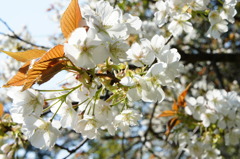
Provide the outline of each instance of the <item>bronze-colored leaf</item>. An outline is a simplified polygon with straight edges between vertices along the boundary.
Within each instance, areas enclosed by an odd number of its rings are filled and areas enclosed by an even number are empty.
[[[0,116],[1,118],[4,113],[4,108],[3,104],[0,103]]]
[[[173,118],[168,121],[167,128],[167,132],[166,130],[165,135],[167,135],[168,136],[173,128],[175,126],[181,123],[181,121],[176,117]]]
[[[45,50],[33,49],[34,50],[30,50],[22,52],[12,52],[0,50],[0,51],[5,53],[6,54],[10,56],[18,61],[22,62],[26,62],[31,60],[34,59],[41,57],[45,52],[46,54],[46,51]]]
[[[179,110],[179,107],[177,103],[176,102],[175,100],[172,106],[172,110],[177,111]]]
[[[46,61],[47,61],[58,58],[64,57],[64,50],[63,45],[58,45],[54,47],[44,54],[39,61],[36,62],[36,64],[40,65],[42,63]]]
[[[82,16],[80,10],[79,3],[78,5],[78,0],[72,0],[68,7],[64,13],[61,19],[61,21],[60,23],[62,32],[65,38],[67,39],[74,30],[79,27],[80,23],[81,19],[82,21]]]
[[[12,77],[3,87],[18,86],[24,85],[26,81],[26,77],[27,77],[26,75],[30,65],[31,61],[29,61],[25,63],[18,71],[15,76]]]
[[[39,80],[40,81],[37,81],[38,84],[42,84],[50,80],[52,77],[65,68],[66,64],[66,61],[62,60],[58,61],[53,61],[49,63],[48,69],[47,69],[44,71],[43,71],[41,76]]]
[[[51,79],[45,77],[47,76],[48,76],[46,71],[46,70],[50,70],[49,69],[55,72],[53,75],[49,76],[49,77],[53,77],[56,73],[62,70],[63,69],[58,70],[54,70],[58,68],[59,68],[60,65],[56,65],[59,67],[54,66],[60,61],[58,60],[64,56],[64,54],[63,45],[57,45],[46,53],[47,54],[44,54],[40,60],[35,62],[32,67],[27,73],[27,79],[22,90],[24,91],[25,90],[29,88],[34,84],[39,81],[40,81],[41,84]],[[44,81],[44,78],[46,78],[46,79]],[[53,66],[54,68],[54,69],[52,68]],[[45,71],[46,73],[44,73]],[[50,73],[49,71],[48,73]],[[43,75],[45,76],[42,76]]]
[[[191,85],[191,82],[180,95],[179,95],[177,103],[178,103],[178,107],[179,106],[185,107],[186,105],[185,98]]]
[[[157,117],[165,117],[172,116],[176,115],[176,111],[168,110],[164,111],[163,110],[162,114],[161,114]]]

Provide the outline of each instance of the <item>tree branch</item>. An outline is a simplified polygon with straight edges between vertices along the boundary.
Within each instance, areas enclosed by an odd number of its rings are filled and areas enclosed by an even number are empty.
[[[202,61],[207,61],[224,62],[233,62],[238,63],[240,60],[240,53],[223,54],[209,54],[200,52],[199,54],[187,54],[183,51],[181,49],[177,48],[179,53],[180,53],[181,57],[180,61],[186,61],[188,63],[194,63]]]
[[[0,32],[0,34],[11,38],[19,40],[23,42],[32,46],[41,48],[46,49],[50,49],[50,48],[45,46],[39,45],[33,43],[23,39],[15,33],[5,21],[0,18],[0,22],[2,22],[6,27],[13,35],[11,35]]]
[[[152,129],[152,122],[156,108],[158,104],[158,100],[154,105],[151,115],[149,121],[148,129],[146,130],[144,134],[144,139],[143,144],[144,146],[147,140],[147,136],[148,134]]]
[[[69,152],[69,154],[65,157],[62,159],[67,159],[68,157],[74,153],[86,143],[89,139],[87,138],[83,140],[82,141],[77,147],[73,148],[75,149],[69,150],[69,149],[64,147],[61,145],[56,145],[56,146]]]

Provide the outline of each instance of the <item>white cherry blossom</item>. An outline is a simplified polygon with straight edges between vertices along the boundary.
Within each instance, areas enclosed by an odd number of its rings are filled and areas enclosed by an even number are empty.
[[[138,122],[136,122],[140,119],[141,115],[136,111],[131,109],[126,109],[128,110],[123,110],[120,114],[115,117],[115,122],[114,120],[115,125],[121,129],[121,130],[125,132],[125,131],[129,130],[129,126],[133,126],[138,125]]]
[[[74,130],[79,133],[81,133],[84,138],[94,139],[95,138],[98,136],[98,128],[100,128],[101,124],[97,121],[95,117],[90,115],[85,115],[84,114],[83,119],[79,119],[76,124]]]
[[[227,32],[228,30],[227,23],[228,25],[227,21],[224,20],[220,15],[218,11],[212,11],[210,12],[208,17],[211,24],[211,25],[207,32],[207,37],[212,37],[216,39],[220,37],[221,33]]]
[[[180,14],[174,15],[172,20],[168,27],[169,31],[173,34],[174,37],[177,37],[184,31],[188,33],[190,33],[193,29],[192,24],[188,21],[191,17],[191,14],[187,13],[184,13]]]
[[[237,13],[236,9],[234,7],[236,6],[229,5],[225,3],[224,2],[223,9],[220,13],[220,15],[222,18],[223,19],[224,19],[230,22],[230,23],[234,23],[235,20],[234,17]]]
[[[118,8],[114,8],[111,6],[110,6],[109,2],[100,0],[102,1],[97,2],[96,7],[96,11],[90,10],[89,9],[85,11],[84,12],[84,16],[88,25],[90,28],[94,28],[97,32],[99,38],[106,40],[109,39],[109,35],[111,37],[121,38],[125,39],[128,37],[127,33],[128,29],[126,25],[123,22],[122,24],[123,18],[122,11]]]
[[[126,24],[127,28],[127,33],[128,35],[133,34],[135,34],[140,33],[141,25],[142,27],[142,22],[140,18],[136,16],[132,16],[131,14],[127,13],[126,12],[123,16],[123,22]]]
[[[202,125],[203,123],[204,127],[209,127],[211,123],[215,123],[217,121],[218,117],[215,112],[209,109],[207,109],[205,113],[204,111],[200,116],[201,121],[202,119]]]
[[[203,10],[207,9],[207,6],[210,1],[211,0],[192,0],[189,4],[190,7],[194,10]]]
[[[24,123],[22,128],[22,132],[23,132],[34,147],[42,149],[49,149],[53,147],[56,141],[60,134],[59,130],[59,124],[57,123],[52,123],[44,120],[40,118],[36,118],[35,116],[29,116],[25,118]]]
[[[128,59],[130,59],[132,63],[136,66],[140,67],[146,65],[150,65],[154,61],[155,57],[153,53],[147,49],[143,48],[142,46],[137,43],[133,43],[135,44],[132,44],[131,48],[126,52],[128,56]]]
[[[167,5],[167,2],[165,2],[161,0],[159,1],[155,4],[158,10],[154,15],[155,17],[156,22],[159,27],[161,27],[166,23],[168,19],[167,20],[168,16],[168,11],[169,9]]]
[[[151,40],[150,42],[148,39],[141,39],[141,43],[143,47],[149,50],[154,53],[154,54],[157,58],[161,57],[161,55],[164,51],[169,49],[169,45],[165,45],[166,41],[164,37],[161,35],[154,35]]]
[[[14,105],[12,112],[16,113],[14,114],[19,114],[24,117],[33,113],[38,116],[39,116],[42,114],[44,102],[44,98],[42,94],[39,93],[39,92],[32,89],[24,90],[26,91],[20,92],[21,88],[17,87],[15,88],[13,88],[8,91],[8,96],[12,98],[13,100],[13,107]]]
[[[89,29],[87,33],[85,29],[86,28],[78,28],[73,32],[68,40],[68,41],[69,42],[64,44],[64,48],[65,56],[69,58],[76,66],[86,68],[93,68],[98,64],[103,63],[109,56],[108,52],[106,48],[102,43],[101,41],[97,40],[95,40],[95,36],[96,32],[92,29]]]

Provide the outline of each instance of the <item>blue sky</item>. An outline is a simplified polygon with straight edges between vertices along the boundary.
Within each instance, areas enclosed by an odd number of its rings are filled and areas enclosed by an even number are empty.
[[[40,45],[49,46],[51,45],[48,40],[48,36],[53,34],[56,33],[60,33],[59,24],[55,22],[52,21],[50,17],[51,13],[47,12],[47,9],[57,0],[0,0],[0,18],[3,20],[16,32],[20,31],[23,27],[23,26],[27,26],[28,29],[33,38],[36,42],[36,44]],[[63,76],[62,74],[58,74],[54,81],[47,84],[41,86],[42,89],[51,89],[55,88],[59,81],[57,83],[56,78],[62,80]],[[8,31],[4,25],[0,23],[0,32],[7,33],[7,30]],[[4,54],[1,54],[1,60],[3,56],[4,58]],[[8,50],[8,48],[5,49]]]
[[[10,27],[15,31],[19,31],[22,27],[26,25],[28,28],[33,37],[37,42],[39,44],[43,45],[47,45],[47,36],[55,33],[59,33],[58,24],[50,20],[50,13],[46,11],[54,1],[55,0],[0,0],[0,18],[7,22]],[[0,24],[0,32],[6,32],[6,30],[3,25]]]

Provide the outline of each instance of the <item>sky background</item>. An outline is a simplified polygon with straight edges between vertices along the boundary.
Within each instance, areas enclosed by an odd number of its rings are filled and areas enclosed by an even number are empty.
[[[58,25],[57,23],[52,21],[51,18],[51,13],[46,10],[57,0],[0,0],[0,18],[3,20],[16,32],[20,31],[23,27],[23,26],[27,26],[35,41],[36,40],[38,45],[49,45],[47,38],[50,35],[55,33],[59,33]],[[0,24],[0,32],[2,32],[6,33],[7,29],[3,26],[5,25]]]
[[[49,35],[53,35],[55,33],[60,33],[59,24],[51,19],[52,13],[46,11],[56,0],[0,0],[0,18],[5,21],[14,32],[17,33],[22,30],[23,26],[27,26],[29,32],[37,45],[52,46],[48,39]],[[57,77],[52,79],[51,81],[44,84],[39,87],[35,86],[35,88],[46,89],[52,89],[56,88],[59,82],[61,82],[64,77],[61,73],[56,75]],[[9,33],[6,27],[0,22],[0,32]],[[1,54],[0,57],[3,61],[6,56],[7,55]],[[8,50],[8,48],[5,49]]]

